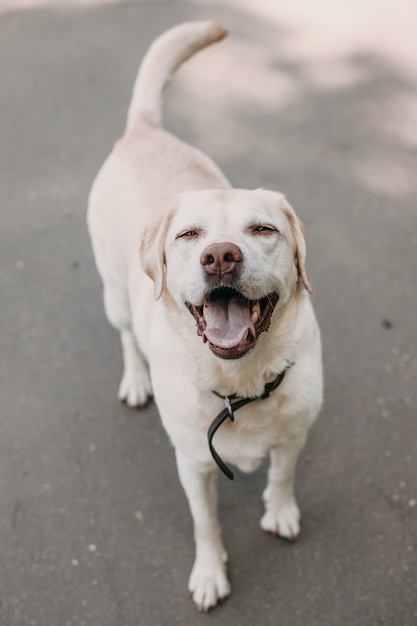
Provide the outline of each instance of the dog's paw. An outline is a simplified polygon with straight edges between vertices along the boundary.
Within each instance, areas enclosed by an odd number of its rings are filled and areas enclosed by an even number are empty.
[[[225,563],[228,557],[224,557],[223,562],[220,561],[216,564],[208,564],[200,561],[196,561],[190,576],[188,588],[191,596],[200,611],[206,612],[220,603],[231,593],[231,587],[227,577]]]
[[[285,505],[278,508],[270,508],[268,507],[260,522],[261,528],[265,531],[289,540],[294,541],[297,539],[300,533],[300,514],[299,509],[295,501],[291,501]]]
[[[141,407],[145,406],[152,397],[152,388],[149,376],[147,372],[139,372],[134,370],[134,368],[130,368],[125,370],[123,377],[120,384],[118,395],[119,400],[132,408]]]

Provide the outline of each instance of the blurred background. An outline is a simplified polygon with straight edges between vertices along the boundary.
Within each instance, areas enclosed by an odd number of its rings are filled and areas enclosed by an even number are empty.
[[[0,0],[0,606],[0,623],[6,626],[125,626],[227,624],[245,626],[410,626],[417,623],[417,349],[416,313],[417,221],[417,4],[409,0],[272,0],[174,1]],[[185,590],[193,558],[191,518],[176,473],[174,456],[153,404],[138,413],[118,404],[116,396],[122,368],[119,338],[106,321],[85,223],[88,192],[95,173],[123,130],[132,87],[141,57],[157,35],[181,21],[213,18],[231,30],[228,39],[196,56],[179,72],[166,97],[165,127],[210,154],[236,187],[267,187],[285,192],[308,231],[308,269],[315,291],[314,304],[322,331],[325,372],[325,403],[299,464],[297,493],[303,516],[303,534],[294,546],[265,535],[259,530],[266,465],[252,475],[237,474],[233,484],[220,477],[220,514],[230,558],[231,598],[207,616],[199,615]]]

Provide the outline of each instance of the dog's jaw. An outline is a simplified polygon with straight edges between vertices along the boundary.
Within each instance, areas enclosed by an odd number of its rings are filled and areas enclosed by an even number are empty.
[[[248,354],[255,346],[259,335],[269,329],[272,314],[279,299],[279,295],[274,292],[265,297],[251,301],[234,289],[222,287],[214,290],[205,298],[202,304],[196,306],[186,301],[186,305],[196,320],[197,334],[203,338],[203,342],[207,343],[213,354],[221,359],[238,359]]]

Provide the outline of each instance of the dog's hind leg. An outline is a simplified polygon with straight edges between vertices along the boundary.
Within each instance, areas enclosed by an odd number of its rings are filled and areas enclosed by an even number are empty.
[[[298,457],[305,443],[305,438],[303,437],[284,446],[272,450],[270,454],[270,463],[267,486],[263,494],[265,505],[265,513],[260,522],[263,530],[290,540],[296,540],[300,532],[300,514],[294,493],[294,486],[295,470]]]
[[[128,239],[118,240],[120,234],[119,213],[127,210],[122,201],[119,209],[119,186],[113,182],[120,177],[122,162],[110,157],[103,165],[91,189],[87,215],[87,221],[97,268],[103,283],[103,295],[105,312],[110,324],[120,332],[123,353],[124,371],[118,394],[120,400],[131,407],[144,406],[152,396],[152,391],[147,363],[134,337],[130,302],[128,292],[128,251],[133,246]]]
[[[137,407],[144,406],[152,396],[152,390],[147,362],[139,348],[133,333],[131,324],[130,309],[127,296],[122,286],[106,281],[104,291],[104,302],[106,314],[110,322],[120,333],[123,354],[124,370],[118,393],[119,400],[131,407]]]
[[[121,342],[123,351],[124,369],[124,373],[120,385],[118,395],[120,401],[124,402],[131,407],[140,407],[145,405],[152,397],[152,389],[147,364],[142,354],[138,348],[134,335],[130,330],[121,330]]]

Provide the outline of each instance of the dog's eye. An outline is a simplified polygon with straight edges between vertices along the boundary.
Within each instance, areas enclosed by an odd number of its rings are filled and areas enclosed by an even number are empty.
[[[279,233],[278,229],[274,226],[266,224],[252,224],[248,229],[249,233],[254,235],[258,235],[267,236],[275,233]]]
[[[185,239],[187,240],[194,239],[198,238],[201,233],[200,229],[192,229],[191,227],[191,229],[183,231],[176,236],[176,239]]]

